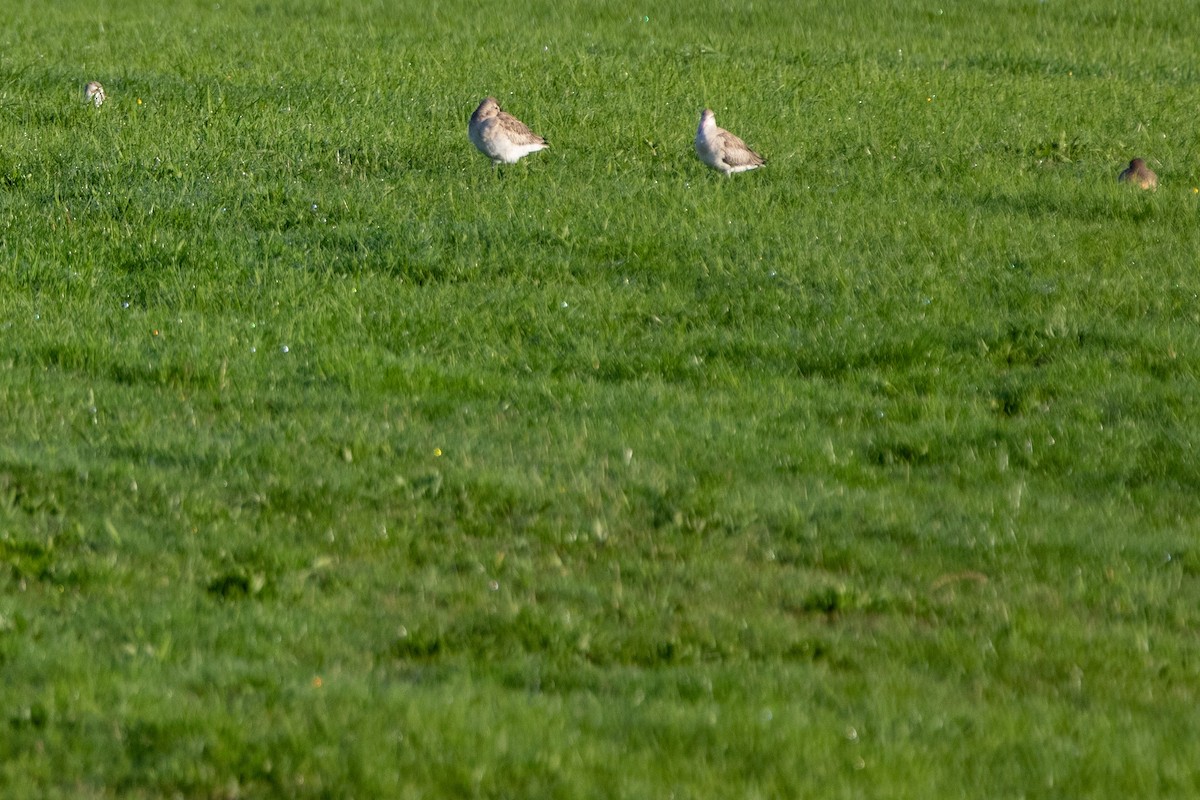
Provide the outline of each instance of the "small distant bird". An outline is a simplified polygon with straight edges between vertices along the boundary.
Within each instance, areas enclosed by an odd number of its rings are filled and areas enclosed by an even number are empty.
[[[730,132],[717,126],[714,114],[711,109],[703,109],[694,143],[697,154],[703,163],[727,175],[759,168],[765,164],[764,159],[748,147],[744,141]]]
[[[1157,176],[1146,164],[1142,158],[1135,158],[1130,162],[1128,167],[1118,175],[1119,182],[1135,184],[1144,190],[1153,190],[1157,188],[1158,181]]]
[[[89,81],[84,88],[84,100],[98,108],[105,102],[105,92],[103,86],[98,81]]]
[[[524,123],[502,110],[493,97],[485,97],[470,118],[468,128],[469,138],[479,151],[491,158],[495,165],[515,163],[524,156],[548,147],[546,140],[531,131]]]

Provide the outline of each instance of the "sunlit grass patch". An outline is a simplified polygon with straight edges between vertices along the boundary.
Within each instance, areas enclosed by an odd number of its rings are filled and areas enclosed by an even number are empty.
[[[744,8],[527,5],[506,14],[472,7],[309,2],[15,9],[0,60],[0,696],[0,784],[6,797],[912,796],[1196,795],[1196,552],[1197,211],[1191,18],[1160,2],[1115,11],[1095,5],[756,4]],[[465,120],[489,93],[548,138],[549,150],[497,170],[469,144]],[[691,142],[705,106],[767,157],[765,168],[726,179],[700,164]],[[1116,183],[1132,157],[1144,157],[1161,179],[1153,194]],[[105,104],[84,104],[85,81],[103,81]]]

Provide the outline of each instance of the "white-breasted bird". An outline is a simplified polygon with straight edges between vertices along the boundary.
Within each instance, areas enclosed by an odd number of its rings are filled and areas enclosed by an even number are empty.
[[[512,164],[528,154],[541,150],[549,146],[545,139],[535,133],[522,122],[501,109],[496,100],[490,96],[483,99],[469,120],[468,130],[469,138],[480,152],[492,159],[494,164]]]
[[[84,101],[93,105],[98,108],[103,104],[106,98],[104,89],[101,83],[97,81],[89,81],[84,88]]]
[[[694,143],[697,154],[703,163],[727,175],[759,168],[765,164],[764,158],[749,148],[743,140],[730,132],[717,126],[713,110],[705,108],[702,112]]]

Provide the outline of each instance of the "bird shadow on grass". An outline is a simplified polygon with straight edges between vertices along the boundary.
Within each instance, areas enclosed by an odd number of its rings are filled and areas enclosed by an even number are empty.
[[[1093,185],[1094,191],[1087,192],[1074,188],[1068,191],[1058,187],[1018,189],[998,188],[986,190],[971,201],[989,213],[1005,213],[1040,219],[1067,219],[1085,222],[1102,222],[1114,220],[1145,222],[1155,218],[1158,205],[1151,196],[1137,192],[1126,187],[1109,187]]]

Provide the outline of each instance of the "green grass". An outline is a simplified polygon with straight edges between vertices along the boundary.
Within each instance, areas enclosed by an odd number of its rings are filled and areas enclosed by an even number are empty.
[[[540,2],[510,6],[313,2],[11,5],[0,52],[0,790],[9,798],[302,797],[1199,797],[1200,418],[1199,137],[1198,21],[1174,3],[1037,2],[658,4]],[[498,172],[468,144],[465,119],[487,93],[548,138],[552,148]],[[766,169],[726,179],[697,162],[690,145],[702,106],[767,157]],[[1145,157],[1162,181],[1151,195],[1114,182],[1131,157]],[[80,102],[85,80],[102,80],[110,100],[99,110]]]

